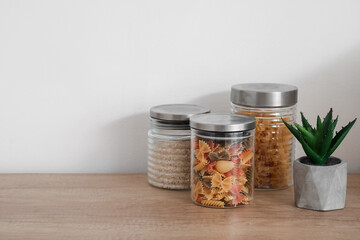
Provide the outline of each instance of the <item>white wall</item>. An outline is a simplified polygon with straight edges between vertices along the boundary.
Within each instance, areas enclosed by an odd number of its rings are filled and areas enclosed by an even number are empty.
[[[146,172],[146,132],[148,128],[148,111],[151,106],[168,103],[197,103],[209,106],[214,111],[229,111],[229,91],[231,85],[243,82],[280,82],[294,84],[299,87],[299,108],[314,122],[317,113],[324,115],[331,106],[340,117],[339,126],[344,124],[360,115],[360,1],[299,1],[237,1],[184,0],[180,1],[138,0],[115,1],[105,0],[73,0],[33,1],[0,0],[0,172]],[[335,154],[347,160],[350,172],[360,172],[360,122],[357,123]],[[297,155],[302,155],[302,150],[297,147]]]

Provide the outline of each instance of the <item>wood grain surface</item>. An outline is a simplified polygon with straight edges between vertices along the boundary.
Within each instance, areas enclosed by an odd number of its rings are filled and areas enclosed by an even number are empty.
[[[321,212],[299,209],[294,206],[293,193],[293,188],[276,191],[256,191],[254,204],[236,209],[214,209],[198,206],[192,203],[189,196],[189,191],[174,191],[155,188],[148,185],[146,175],[142,174],[123,175],[119,174],[78,174],[74,175],[64,174],[1,174],[0,179],[0,240],[15,239],[248,239],[360,239],[360,174],[349,175],[348,182],[346,209],[328,212]]]

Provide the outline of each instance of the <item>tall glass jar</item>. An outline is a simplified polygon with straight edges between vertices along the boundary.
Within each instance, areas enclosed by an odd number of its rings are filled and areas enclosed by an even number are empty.
[[[255,118],[247,116],[228,114],[205,114],[192,116],[190,120],[192,141],[191,146],[191,154],[192,158],[191,171],[191,197],[194,203],[207,207],[224,208],[228,208],[237,207],[248,204],[253,200],[253,156],[254,138]]]
[[[294,122],[296,117],[297,87],[285,84],[263,83],[250,83],[246,84],[240,84],[232,86],[231,91],[231,104],[233,113],[248,115],[256,118],[257,123],[255,133],[255,188],[260,189],[282,189],[292,185],[292,165],[294,160],[295,148],[294,138],[282,121],[282,119],[290,123]]]
[[[156,106],[150,109],[150,118],[151,128],[148,132],[148,181],[151,185],[162,188],[171,189],[190,189],[190,133],[189,118],[194,114],[207,113],[211,111],[209,109],[201,106],[188,104],[169,104],[165,105]]]

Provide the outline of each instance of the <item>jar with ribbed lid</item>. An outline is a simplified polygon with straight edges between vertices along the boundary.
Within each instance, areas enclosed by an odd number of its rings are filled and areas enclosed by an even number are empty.
[[[222,208],[230,208],[239,207],[251,203],[253,199],[253,165],[254,131],[256,122],[255,118],[243,115],[227,114],[204,114],[200,115],[195,115],[190,118],[190,122],[192,137],[192,150],[191,154],[192,158],[191,171],[191,196],[192,200],[195,204],[207,207]]]
[[[255,117],[257,122],[255,133],[255,181],[254,185],[256,189],[281,189],[286,188],[292,185],[292,165],[294,160],[295,148],[294,138],[282,121],[282,119],[290,123],[294,123],[296,116],[296,112],[297,96],[298,90],[296,86],[286,84],[270,83],[246,83],[232,86],[231,91],[231,107],[233,113],[241,114]]]
[[[171,189],[190,189],[190,132],[189,119],[191,115],[211,112],[208,108],[191,104],[168,104],[152,107],[150,110],[150,122],[151,128],[148,132],[148,182],[152,185],[160,188]]]

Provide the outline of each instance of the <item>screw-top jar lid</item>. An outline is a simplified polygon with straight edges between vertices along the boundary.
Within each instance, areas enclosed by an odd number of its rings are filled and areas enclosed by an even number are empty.
[[[272,83],[247,83],[243,84],[239,84],[231,86],[231,102],[239,105],[253,107],[286,107],[295,105],[297,102],[298,94],[298,90],[296,86],[286,84]]]
[[[189,121],[189,119],[192,115],[196,114],[209,113],[210,109],[207,108],[202,106],[191,104],[167,104],[165,105],[161,105],[152,107],[150,110],[150,116],[157,119],[161,120],[170,121]]]
[[[256,119],[253,117],[237,114],[204,114],[200,115],[195,115],[190,118],[190,127],[199,130],[209,131],[216,132],[236,132],[250,130],[255,129],[256,125]]]

